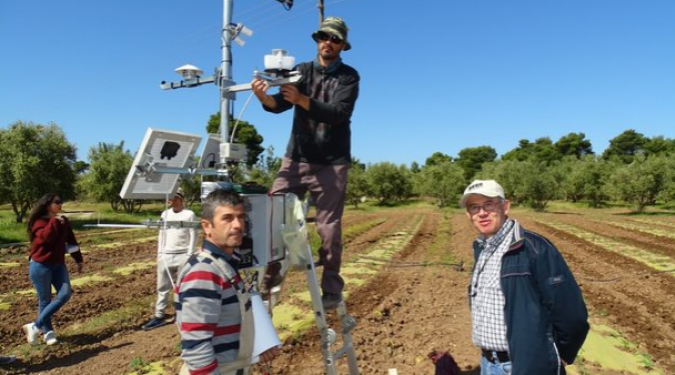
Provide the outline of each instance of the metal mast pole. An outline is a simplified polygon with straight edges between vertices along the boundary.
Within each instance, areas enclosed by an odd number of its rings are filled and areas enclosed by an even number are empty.
[[[319,26],[323,23],[324,19],[324,0],[319,0],[318,8],[319,10]]]
[[[233,31],[231,26],[233,7],[233,0],[223,0],[223,27],[221,37],[221,43],[222,57],[220,71],[220,77],[219,84],[221,100],[220,105],[220,122],[221,144],[229,142],[228,137],[228,129],[230,114],[230,100],[234,98],[234,94],[227,92],[227,88],[233,84],[231,71],[232,63],[232,57],[231,44]],[[226,175],[226,159],[222,153],[220,157],[221,169]]]

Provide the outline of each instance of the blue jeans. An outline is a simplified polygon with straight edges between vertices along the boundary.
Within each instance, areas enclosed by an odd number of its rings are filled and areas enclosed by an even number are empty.
[[[509,375],[512,371],[512,367],[511,362],[493,363],[489,362],[484,356],[481,356],[481,375]]]
[[[37,293],[39,305],[38,317],[34,324],[45,333],[53,330],[51,318],[71,297],[72,291],[67,268],[65,264],[48,264],[37,262],[31,260],[29,264],[29,275]],[[52,300],[51,286],[53,285],[57,293],[56,298]]]

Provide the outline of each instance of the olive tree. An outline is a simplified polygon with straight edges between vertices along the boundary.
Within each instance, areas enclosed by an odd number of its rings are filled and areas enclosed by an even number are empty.
[[[368,189],[373,196],[377,199],[380,205],[390,204],[406,200],[412,193],[412,184],[410,171],[404,166],[399,167],[390,162],[381,162],[369,166],[366,171],[366,178],[368,182]]]
[[[6,129],[0,129],[0,194],[2,200],[10,204],[15,215],[16,222],[20,223],[35,201],[44,194],[50,192],[55,192],[65,199],[74,198],[74,186],[76,175],[74,167],[76,160],[76,147],[67,140],[65,135],[59,126],[53,123],[45,125],[19,121],[12,124]]]
[[[358,159],[352,157],[352,162],[348,174],[347,187],[346,185],[345,199],[346,203],[351,204],[356,208],[358,208],[358,204],[362,202],[362,199],[368,195],[368,182],[366,176],[366,166],[358,161]]]
[[[124,140],[117,145],[105,143],[101,143],[97,146],[92,147],[89,152],[90,165],[89,173],[85,175],[81,182],[83,190],[89,197],[102,202],[109,202],[111,207],[115,211],[122,209],[127,213],[138,212],[143,202],[139,200],[134,200],[122,199],[119,195],[127,175],[133,163],[133,157],[129,151],[124,149]]]
[[[426,196],[435,198],[437,206],[441,208],[458,203],[458,197],[462,192],[466,184],[464,176],[465,171],[461,167],[454,163],[448,162],[444,162],[439,164],[425,166],[421,172],[420,185],[420,193]]]
[[[631,205],[636,213],[643,212],[646,206],[654,204],[658,196],[667,189],[668,185],[670,171],[668,170],[669,162],[666,156],[659,156],[647,157],[640,155],[634,157],[633,161],[629,164],[618,167],[611,176],[609,182],[609,186],[615,197]]]

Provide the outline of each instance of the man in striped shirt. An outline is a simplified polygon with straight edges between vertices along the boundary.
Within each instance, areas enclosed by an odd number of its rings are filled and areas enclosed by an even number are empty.
[[[175,294],[177,321],[181,335],[182,357],[185,363],[180,375],[241,375],[248,374],[253,344],[251,306],[242,280],[238,272],[238,259],[235,249],[241,245],[245,228],[246,214],[243,199],[237,193],[221,190],[216,190],[208,195],[202,205],[202,213],[201,222],[205,237],[201,251],[190,259],[181,272],[176,287]],[[271,360],[279,353],[279,348],[273,348],[260,355],[260,361],[267,362]]]

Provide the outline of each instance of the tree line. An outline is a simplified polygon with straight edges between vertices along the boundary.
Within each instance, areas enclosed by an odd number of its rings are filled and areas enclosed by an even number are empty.
[[[584,133],[570,133],[553,142],[550,138],[544,137],[531,141],[526,139],[520,140],[518,146],[498,158],[495,149],[490,146],[481,146],[462,149],[455,158],[440,152],[433,153],[421,167],[414,161],[410,167],[386,162],[366,166],[356,163],[352,168],[348,185],[348,202],[358,205],[359,197],[368,196],[377,199],[380,204],[388,204],[421,196],[433,198],[439,207],[455,206],[465,187],[474,179],[495,179],[503,185],[510,200],[515,203],[528,206],[538,211],[544,211],[551,200],[562,200],[587,203],[589,207],[600,208],[611,202],[623,202],[631,206],[635,212],[642,212],[648,205],[675,200],[675,140],[659,136],[650,138],[630,128],[610,140],[610,146],[600,155],[596,155]]]
[[[383,162],[364,164],[354,157],[348,179],[347,203],[356,206],[365,199],[372,199],[381,205],[390,205],[421,197],[432,198],[439,207],[455,206],[466,184],[475,178],[496,179],[502,184],[513,202],[543,211],[551,200],[583,201],[591,207],[601,207],[612,201],[620,201],[630,204],[637,213],[658,201],[671,201],[675,196],[675,141],[661,136],[650,138],[634,130],[626,130],[611,140],[608,148],[600,155],[596,155],[584,133],[569,133],[555,142],[547,137],[520,140],[518,146],[499,157],[492,146],[481,146],[462,149],[455,158],[441,152],[433,152],[422,166],[413,161],[410,166]],[[65,199],[89,200],[108,203],[114,211],[136,212],[144,202],[120,199],[119,193],[135,156],[124,148],[124,140],[118,144],[100,143],[88,151],[88,163],[77,159],[75,145],[68,141],[58,124],[39,124],[17,121],[0,132],[0,204],[10,204],[19,223],[37,199],[46,192],[58,191]],[[234,181],[255,183],[270,187],[282,160],[274,155],[274,148],[262,148],[263,139],[252,124],[242,121],[237,125],[236,142],[247,144],[248,160],[228,167]],[[201,180],[200,176],[183,176],[181,188],[189,204],[199,199]],[[206,125],[207,133],[218,133],[220,114],[213,114]],[[230,133],[234,125],[231,118]]]

